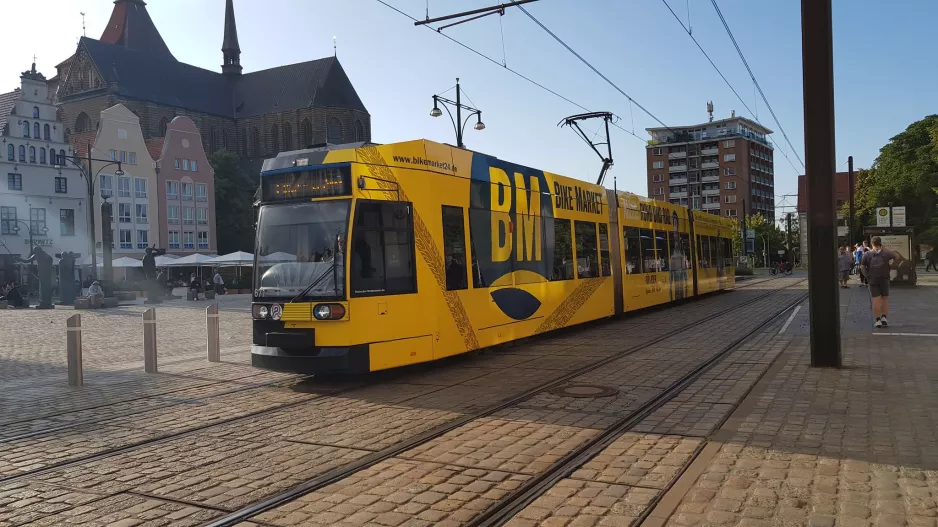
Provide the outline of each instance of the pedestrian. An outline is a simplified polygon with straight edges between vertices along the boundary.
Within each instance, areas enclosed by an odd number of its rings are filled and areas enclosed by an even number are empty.
[[[198,300],[198,295],[202,286],[196,275],[197,274],[192,273],[190,277],[188,288],[189,293],[188,298],[190,300]]]
[[[928,272],[932,269],[938,272],[938,248],[932,248],[926,255],[925,260],[926,258],[927,263],[925,271]]]
[[[848,246],[842,246],[840,249],[839,263],[840,285],[841,288],[848,288],[847,281],[848,283],[850,270],[853,266],[854,260],[848,252]]]
[[[105,296],[103,289],[98,281],[93,281],[89,287],[87,296],[89,300],[90,306],[93,310],[100,307]]]
[[[225,287],[224,286],[224,281],[220,273],[220,269],[216,269],[213,279],[214,289],[216,295],[220,295],[224,294]]]
[[[862,257],[870,251],[869,245],[867,240],[863,240],[862,245],[858,248],[861,254],[860,259],[860,273],[861,287],[867,287],[868,282],[867,278],[862,271]]]
[[[890,264],[897,256],[891,251],[882,247],[881,237],[876,236],[871,239],[872,246],[871,250],[866,252],[861,261],[861,271],[866,277],[872,299],[872,307],[875,320],[874,327],[883,327],[888,326],[888,315],[889,307],[888,303],[890,279]]]

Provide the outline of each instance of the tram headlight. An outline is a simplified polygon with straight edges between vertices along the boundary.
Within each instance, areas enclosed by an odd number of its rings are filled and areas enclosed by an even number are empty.
[[[267,319],[270,313],[269,307],[266,305],[260,305],[256,304],[252,306],[252,312],[253,318],[258,319]]]
[[[317,304],[313,309],[314,318],[318,320],[335,320],[342,319],[345,315],[345,307],[340,304]]]

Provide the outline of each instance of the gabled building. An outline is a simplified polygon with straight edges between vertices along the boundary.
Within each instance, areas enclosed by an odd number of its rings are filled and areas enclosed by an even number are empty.
[[[144,0],[116,0],[108,25],[99,39],[81,38],[74,55],[57,66],[58,74],[52,81],[57,90],[56,99],[67,133],[80,133],[97,129],[100,112],[120,103],[138,117],[144,139],[166,136],[170,122],[177,116],[188,116],[200,132],[204,150],[210,155],[219,149],[237,153],[243,160],[255,160],[315,144],[371,140],[370,116],[336,56],[246,73],[242,68],[233,1],[226,0],[221,72],[212,71],[180,62],[172,54],[150,17]]]

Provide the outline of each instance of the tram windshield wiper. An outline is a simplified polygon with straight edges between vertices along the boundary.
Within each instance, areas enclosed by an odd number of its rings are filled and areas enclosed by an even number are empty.
[[[297,295],[287,303],[293,303],[300,299],[325,280],[328,275],[336,269],[337,265],[335,262],[325,270],[313,281],[307,286]]]

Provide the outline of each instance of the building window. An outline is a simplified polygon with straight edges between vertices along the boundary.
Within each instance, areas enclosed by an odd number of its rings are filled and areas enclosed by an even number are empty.
[[[17,218],[17,212],[15,207],[3,206],[0,209],[0,234],[6,235],[16,234]]]
[[[130,188],[130,177],[118,177],[118,197],[131,197]]]
[[[208,209],[200,206],[197,210],[197,224],[208,225]]]
[[[727,182],[725,186],[725,189],[728,190],[733,190],[737,188],[737,183],[735,182]]]
[[[655,174],[654,176],[653,174],[653,182],[662,182],[663,180],[663,175],[659,174]]]
[[[110,197],[113,196],[113,176],[109,175],[99,175],[100,180],[99,183],[100,192],[102,196]]]
[[[179,169],[181,168],[181,160],[177,158],[177,159],[174,160],[174,168],[178,170]]]
[[[118,213],[119,223],[132,223],[131,211],[132,209],[132,204],[126,203],[119,203]]]
[[[191,160],[190,167],[191,167],[191,171],[196,172],[198,171],[198,167],[197,162],[196,160]]]
[[[66,194],[68,193],[67,178],[65,177],[55,177],[55,193]]]
[[[32,163],[36,163],[36,149],[34,146],[30,146],[29,149],[29,162]]]
[[[38,106],[34,106],[33,109],[33,118],[38,119],[39,117],[39,110]]]
[[[121,249],[133,249],[132,230],[123,230],[123,229],[119,231],[120,240],[119,241]]]
[[[172,200],[178,199],[179,183],[176,181],[166,181],[166,193],[167,199],[174,199]]]
[[[194,249],[193,232],[183,232],[183,249]]]
[[[198,231],[198,249],[209,249],[208,236],[208,232],[204,231]]]
[[[724,162],[731,162],[736,160],[736,155],[734,154],[724,154],[723,159]]]
[[[188,159],[183,159],[182,162],[182,169],[186,171],[190,170],[189,161]]]
[[[724,170],[724,174],[727,176],[734,176],[736,173],[736,169],[734,168],[725,168]]]
[[[117,157],[117,151],[115,150],[109,150],[108,155],[109,160],[112,161],[116,161]]]
[[[78,133],[92,130],[91,129],[91,122],[89,116],[85,112],[81,112],[76,119],[74,130]]]
[[[664,165],[663,161],[654,161],[653,164],[652,168],[655,169],[661,169],[665,166]]]
[[[737,201],[737,196],[733,195],[729,195],[724,197],[724,202],[727,203],[736,203]]]
[[[33,137],[37,139],[41,138],[40,133],[40,123],[36,122],[33,126]]]
[[[19,161],[22,162],[26,162],[26,150],[25,146],[21,145],[18,148],[19,157]]]
[[[50,141],[50,128],[49,124],[45,124],[43,127],[43,139],[48,141],[49,139]]]
[[[8,157],[8,161],[14,162],[15,160],[15,148],[13,144],[9,144],[7,148]]]
[[[737,211],[734,209],[730,209],[726,210],[726,216],[729,217],[736,217],[737,215]]]
[[[136,204],[136,224],[148,224],[148,212],[146,204]]]
[[[64,236],[71,236],[75,235],[74,209],[60,209],[60,234]]]
[[[289,151],[293,149],[292,132],[292,128],[290,123],[286,122],[283,126],[283,136],[284,150]]]
[[[653,195],[657,195],[659,196],[664,194],[663,189],[662,187],[658,187],[654,189]]]
[[[134,178],[135,198],[147,198],[147,180],[144,178]]]
[[[30,208],[30,232],[34,235],[42,235],[47,232],[46,219],[46,210],[43,208]]]
[[[137,249],[146,249],[148,246],[148,230],[141,230],[137,229]]]
[[[193,187],[192,183],[182,183],[182,199],[191,201],[193,198]]]
[[[364,128],[360,120],[356,120],[355,125],[355,142],[365,142],[365,133]]]
[[[10,173],[8,176],[8,190],[22,191],[22,178],[21,174]]]
[[[275,154],[279,153],[279,127],[275,124],[271,126],[270,135],[270,146],[271,144],[270,153]]]
[[[179,206],[169,206],[167,210],[167,223],[172,224],[179,224]]]
[[[173,249],[179,249],[180,246],[179,241],[179,231],[168,231],[168,248]]]
[[[735,140],[725,140],[724,143],[724,148],[731,148],[735,147]]]
[[[120,151],[120,162],[122,163],[126,163],[127,161],[127,152],[125,151]]]
[[[23,128],[23,137],[26,138],[30,138],[30,124],[28,121],[24,121]]]
[[[40,148],[39,153],[39,160],[40,164],[46,164],[46,152],[45,148]]]
[[[312,128],[311,123],[309,119],[304,119],[301,126],[301,132],[300,137],[301,143],[298,147],[301,149],[306,148],[312,144]]]
[[[196,184],[195,186],[196,196],[196,200],[202,202],[207,202],[207,188],[205,184]]]
[[[193,218],[194,214],[194,209],[191,207],[183,207],[183,224],[192,225],[194,222]]]
[[[658,156],[663,155],[663,149],[661,148],[654,148],[653,151],[653,155]]]

